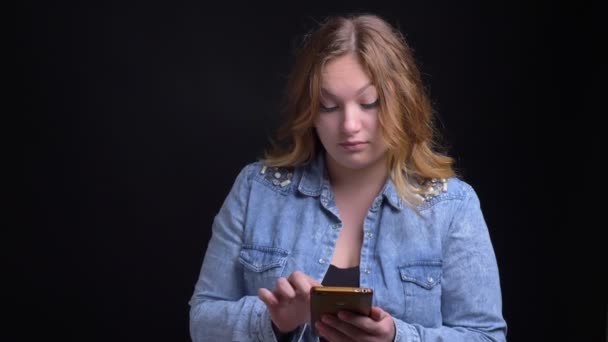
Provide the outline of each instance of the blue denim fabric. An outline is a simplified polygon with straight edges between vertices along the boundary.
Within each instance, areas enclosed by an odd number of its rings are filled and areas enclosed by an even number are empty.
[[[506,324],[502,316],[501,290],[495,256],[478,198],[471,186],[455,178],[450,178],[447,190],[429,199],[417,208],[420,215],[403,203],[390,179],[374,201],[365,218],[360,260],[360,286],[374,288],[374,304],[394,316],[396,329],[395,341],[505,341]],[[328,179],[326,175],[323,155],[319,155],[311,164],[293,170],[289,182],[284,182],[286,170],[282,170],[277,174],[282,184],[274,180],[274,175],[262,174],[263,166],[260,162],[249,164],[240,173],[213,223],[212,234],[190,305],[190,330],[193,341],[275,341],[268,310],[257,296],[257,288],[264,287],[272,290],[278,278],[299,270],[321,282],[329,266],[341,226],[341,222]],[[303,325],[293,336],[293,341],[318,341],[308,325]]]

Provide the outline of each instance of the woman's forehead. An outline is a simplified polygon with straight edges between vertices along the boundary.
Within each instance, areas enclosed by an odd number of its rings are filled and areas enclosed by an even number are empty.
[[[326,95],[333,95],[338,96],[346,94],[353,95],[358,95],[366,91],[374,89],[369,76],[358,60],[349,55],[346,55],[330,61],[325,65],[321,73],[321,92]]]

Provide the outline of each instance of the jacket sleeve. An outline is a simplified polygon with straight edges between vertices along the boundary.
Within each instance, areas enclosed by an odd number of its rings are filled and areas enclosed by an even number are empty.
[[[248,165],[238,175],[230,192],[213,222],[212,235],[207,248],[198,280],[192,297],[189,302],[190,306],[190,332],[193,342],[206,341],[276,341],[272,328],[270,317],[265,304],[256,296],[252,295],[246,296],[243,284],[242,271],[238,258],[242,243],[242,235],[247,207],[247,203],[251,186],[251,173],[254,165]]]
[[[450,341],[454,342],[489,341],[497,342],[506,340],[507,325],[502,316],[502,300],[497,263],[487,227],[481,211],[478,197],[470,186],[464,185],[468,190],[460,206],[458,207],[443,242],[443,251],[442,302],[441,306],[443,322],[442,326],[435,328],[426,328],[416,324],[411,324],[395,319],[396,333],[395,342],[427,342]]]

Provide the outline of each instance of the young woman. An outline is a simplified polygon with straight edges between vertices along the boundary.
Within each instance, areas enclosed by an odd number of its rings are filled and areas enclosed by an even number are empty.
[[[500,284],[494,252],[476,193],[469,185],[455,177],[451,158],[434,151],[432,110],[411,52],[402,35],[384,20],[372,15],[328,18],[304,40],[288,83],[287,110],[289,118],[279,135],[280,143],[263,160],[244,167],[214,221],[212,235],[190,305],[191,335],[194,341],[317,341],[310,326],[310,287],[317,285],[360,286],[374,289],[374,305],[370,317],[344,313],[324,317],[316,326],[322,338],[331,341],[505,341],[506,324],[502,316]]]

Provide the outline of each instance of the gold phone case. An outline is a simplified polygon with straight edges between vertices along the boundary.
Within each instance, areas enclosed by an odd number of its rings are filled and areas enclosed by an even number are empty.
[[[318,335],[318,331],[315,327],[315,323],[319,320],[323,314],[335,314],[343,310],[353,312],[362,315],[369,316],[371,311],[373,295],[373,291],[371,288],[349,287],[318,286],[311,288],[311,297],[310,301],[311,305],[311,322],[314,334]]]

